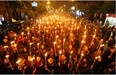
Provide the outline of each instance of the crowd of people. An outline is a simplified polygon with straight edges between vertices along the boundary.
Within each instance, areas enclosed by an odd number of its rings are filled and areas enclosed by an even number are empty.
[[[3,32],[1,30],[0,37],[1,42],[0,45],[0,73],[5,74],[55,74],[115,74],[116,67],[115,64],[115,28],[113,27],[107,28],[109,27],[102,27],[98,25],[89,22],[82,18],[80,18],[76,20],[68,16],[63,14],[60,16],[46,14],[43,16],[39,20],[30,20],[29,22],[16,26],[14,26],[14,30],[10,30]],[[55,18],[59,17],[59,19]],[[63,20],[58,20],[61,19]]]

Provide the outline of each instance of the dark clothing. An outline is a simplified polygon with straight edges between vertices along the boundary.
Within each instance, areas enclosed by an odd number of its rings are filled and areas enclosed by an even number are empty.
[[[102,62],[96,61],[93,67],[94,74],[103,74],[103,65],[102,67],[103,63]]]
[[[58,67],[58,73],[61,74],[69,74],[69,69],[67,63],[63,64],[60,64],[62,65]]]
[[[10,66],[8,62],[7,64],[3,64],[2,70],[2,74],[12,74],[13,72],[13,71]]]
[[[34,74],[46,74],[44,67],[45,66],[40,66],[42,67],[36,67],[36,73]]]
[[[32,74],[33,70],[33,67],[32,66],[28,66],[25,71],[25,74]]]
[[[106,68],[111,62],[115,60],[115,52],[114,52],[109,59],[108,56],[110,56],[111,53],[108,49],[103,55],[103,59],[102,57],[103,61],[103,67]]]
[[[21,74],[21,71],[18,70],[18,66],[14,66],[13,74]]]

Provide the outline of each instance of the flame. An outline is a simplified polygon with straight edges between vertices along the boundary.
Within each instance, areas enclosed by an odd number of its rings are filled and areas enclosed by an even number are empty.
[[[102,44],[100,46],[102,47],[106,45]]]
[[[74,51],[69,52],[72,54],[73,52]]]
[[[15,48],[17,45],[18,44],[14,44]]]
[[[18,64],[21,62],[21,59],[20,59],[15,62]]]
[[[24,35],[24,32],[23,32],[20,34]]]
[[[8,46],[4,46],[4,48],[8,48]]]
[[[7,58],[8,58],[11,56],[9,55],[4,56]]]
[[[101,58],[101,56],[96,56],[95,59]]]
[[[55,46],[56,42],[56,40],[54,43]]]
[[[63,52],[60,50],[59,53],[60,54]]]
[[[45,56],[46,57],[48,53],[46,51]]]

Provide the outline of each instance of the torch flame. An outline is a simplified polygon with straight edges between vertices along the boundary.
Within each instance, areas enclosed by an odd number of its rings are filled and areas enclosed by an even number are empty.
[[[9,58],[10,55],[7,55],[4,57]]]
[[[72,54],[73,52],[74,51],[69,52]]]
[[[59,53],[60,54],[63,52],[60,50]]]
[[[56,43],[57,42],[54,42],[54,46]]]
[[[47,55],[47,51],[45,54],[45,58]]]
[[[17,60],[16,64],[17,63],[18,65],[21,61],[21,60],[22,59]]]

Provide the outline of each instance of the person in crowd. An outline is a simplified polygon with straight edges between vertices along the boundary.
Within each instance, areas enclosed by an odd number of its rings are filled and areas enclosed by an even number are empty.
[[[45,63],[44,59],[43,59],[39,56],[37,56],[35,61],[33,62],[35,63],[34,66],[35,67],[34,74],[45,74],[46,72],[44,67],[44,63]]]
[[[68,64],[67,59],[68,58],[64,55],[61,55],[58,60],[59,60],[58,65],[58,73],[61,74],[68,74],[69,72]],[[65,70],[64,71],[64,69],[65,69]]]
[[[49,27],[47,23],[45,28],[43,24],[42,27],[40,24],[30,20],[30,21],[24,24],[16,26],[18,30],[17,32],[13,30],[9,30],[7,29],[2,33],[1,31],[0,36],[0,40],[2,40],[2,41],[0,45],[0,73],[5,74],[54,74],[101,74],[106,73],[110,74],[114,74],[116,69],[115,64],[115,40],[114,36],[115,36],[114,32],[115,28],[111,29],[106,27],[102,28],[92,23],[88,23],[84,25],[82,24],[83,25],[78,24],[80,28],[75,30],[76,27],[74,27],[74,30],[62,25],[57,27],[53,27],[55,25],[51,23],[53,26]],[[83,38],[83,33],[86,29],[86,33],[84,33],[84,35],[86,34],[87,35]],[[102,38],[103,42],[99,43]],[[85,41],[83,43],[82,39],[83,40]]]

